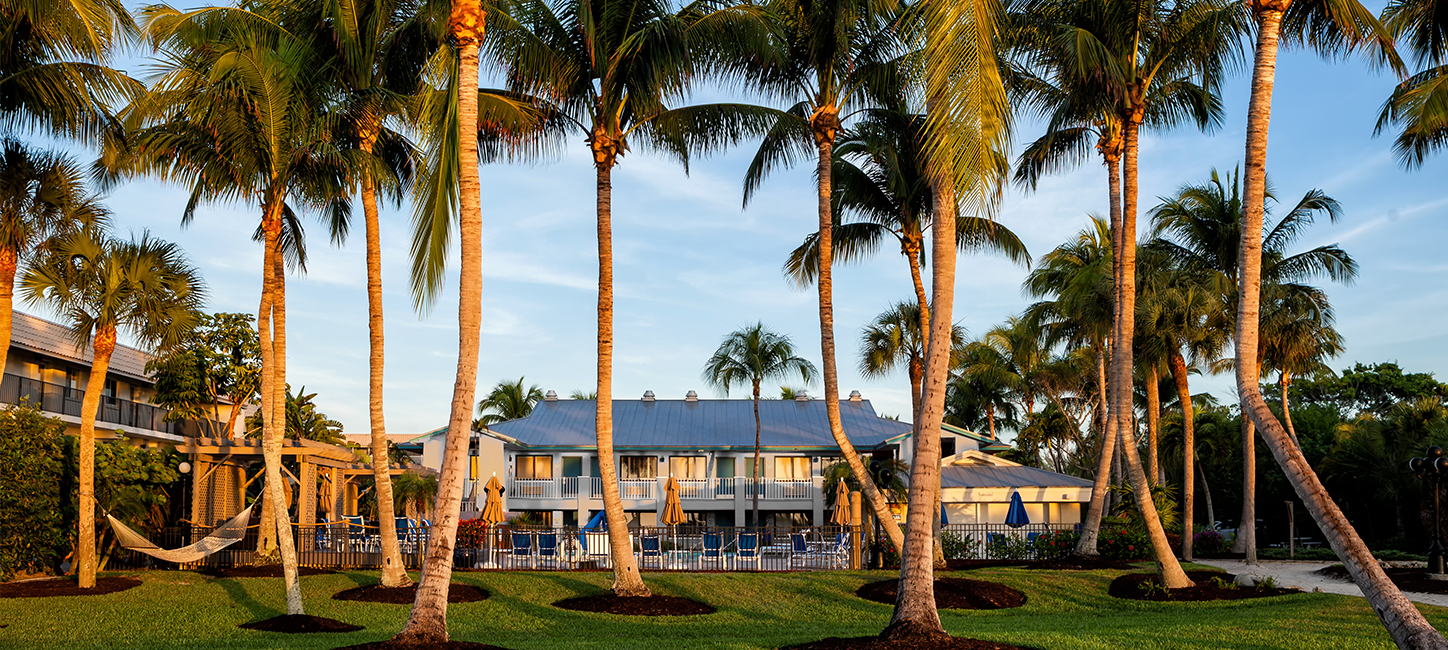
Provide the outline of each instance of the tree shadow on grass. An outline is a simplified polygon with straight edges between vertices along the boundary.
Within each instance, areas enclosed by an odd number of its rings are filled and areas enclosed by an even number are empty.
[[[251,596],[247,590],[237,579],[219,579],[214,582],[222,587],[231,601],[246,609],[251,615],[253,621],[266,619],[279,615],[283,612],[264,605]]]

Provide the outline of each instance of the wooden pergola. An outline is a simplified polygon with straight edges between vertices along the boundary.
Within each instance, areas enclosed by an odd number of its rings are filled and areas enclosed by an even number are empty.
[[[191,521],[203,525],[210,525],[230,518],[242,510],[247,486],[259,478],[264,480],[264,472],[258,470],[251,478],[246,476],[246,468],[263,457],[261,440],[246,438],[202,438],[190,438],[177,448],[190,456],[192,467]],[[291,457],[300,467],[299,476],[283,466],[283,471],[297,483],[298,490],[294,497],[300,499],[296,523],[304,525],[316,523],[320,504],[322,512],[329,513],[334,521],[341,514],[355,514],[357,500],[353,480],[373,476],[373,466],[355,462],[356,457],[350,448],[303,439],[284,439],[282,450],[283,458]],[[405,473],[406,468],[391,465],[388,472],[394,476]]]

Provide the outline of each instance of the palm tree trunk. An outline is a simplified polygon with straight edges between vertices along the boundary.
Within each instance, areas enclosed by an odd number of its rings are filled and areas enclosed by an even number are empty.
[[[458,311],[459,351],[446,440],[434,509],[435,516],[412,610],[403,630],[394,639],[418,644],[448,642],[447,605],[462,498],[475,395],[481,324],[481,248],[482,226],[477,158],[477,98],[479,47],[485,28],[485,15],[478,0],[458,0],[453,3],[448,27],[458,50],[459,208],[460,290]]]
[[[278,325],[285,316],[279,305],[284,299],[281,287],[279,237],[284,198],[274,193],[268,199],[263,222],[264,239],[263,288],[257,323],[263,368],[261,385],[263,426],[262,445],[266,473],[264,489],[273,509],[274,526],[281,552],[288,614],[304,614],[294,547],[288,548],[291,544],[291,525],[286,513],[281,470],[282,454],[281,450],[285,429],[285,377],[280,358],[285,348],[277,345],[277,339],[284,339],[284,333]]]
[[[921,277],[917,244],[911,248],[907,256],[917,300],[919,319],[919,330],[922,343],[930,334],[930,314],[929,301],[925,294]],[[912,388],[912,427],[921,422],[923,398],[923,359],[912,358],[908,370]],[[941,535],[940,509],[941,493],[937,487],[934,508],[934,522],[932,528],[932,534],[934,541],[933,561],[936,568],[943,569],[947,566]],[[919,439],[918,427],[914,432],[917,443]]]
[[[1255,480],[1256,476],[1255,449],[1255,423],[1244,414],[1241,426],[1243,457],[1243,494],[1241,511],[1237,533],[1231,550],[1235,553],[1244,553],[1249,564],[1257,564],[1255,528]]]
[[[597,389],[596,412],[596,427],[597,443],[604,493],[603,497],[610,541],[614,575],[613,592],[619,596],[647,596],[652,595],[637,568],[618,488],[613,441],[611,398],[611,384],[613,341],[613,278],[611,232],[611,170],[616,161],[617,143],[600,131],[595,131],[593,141],[597,179],[597,221],[599,268]]]
[[[1245,415],[1262,428],[1263,438],[1298,495],[1399,648],[1446,648],[1448,643],[1392,583],[1322,485],[1300,451],[1273,416],[1259,393],[1257,356],[1260,301],[1261,247],[1267,137],[1281,17],[1287,3],[1280,0],[1256,5],[1259,27],[1248,116],[1243,224],[1240,249],[1241,271],[1237,328],[1237,383]]]
[[[257,565],[277,564],[280,560],[280,551],[276,539],[276,527],[275,512],[266,481],[262,480],[261,484],[260,496],[260,510],[257,545],[252,562]],[[263,410],[263,418],[267,417],[268,411]]]
[[[1101,520],[1107,505],[1106,498],[1111,482],[1111,464],[1115,456],[1116,436],[1107,402],[1108,388],[1105,343],[1098,344],[1097,367],[1100,405],[1099,409],[1101,445],[1097,468],[1093,483],[1092,494],[1075,554],[1089,557],[1098,555],[1097,544]]]
[[[1207,520],[1207,526],[1212,529],[1216,529],[1216,522],[1213,502],[1205,471],[1201,464],[1196,464],[1196,471],[1201,483],[1202,493],[1206,510]]]
[[[1139,115],[1133,115],[1125,124],[1123,141],[1124,145],[1122,227],[1118,233],[1120,257],[1120,290],[1117,296],[1117,339],[1114,348],[1116,374],[1114,407],[1117,411],[1116,424],[1119,430],[1127,468],[1136,498],[1151,541],[1162,585],[1169,589],[1187,587],[1193,584],[1182,569],[1168,541],[1150,491],[1150,483],[1141,463],[1137,449],[1132,405],[1133,373],[1133,341],[1135,298],[1136,220],[1138,133]]]
[[[1282,405],[1283,420],[1290,438],[1294,444],[1300,445],[1290,413],[1289,400],[1290,373],[1284,370],[1280,372],[1279,381]]]
[[[14,284],[16,274],[18,267],[18,251],[7,247],[0,247],[0,374],[2,376],[7,362],[12,333]]]
[[[286,288],[284,258],[279,252],[274,258],[274,276],[275,288],[272,305],[272,321],[275,376],[274,385],[275,401],[273,407],[277,414],[277,428],[278,444],[285,438],[288,422],[287,401],[288,385],[286,381]],[[303,606],[299,580],[298,560],[287,496],[290,492],[289,484],[279,475],[274,490],[268,481],[269,491],[274,498],[273,504],[277,527],[277,539],[284,576],[291,576],[286,578],[288,613],[303,614]],[[279,455],[277,469],[281,469]]]
[[[940,476],[940,431],[944,413],[945,394],[950,362],[956,257],[954,184],[949,177],[941,178],[932,180],[936,221],[932,227],[932,303],[934,313],[931,319],[926,354],[921,417],[916,425],[917,435],[909,488],[905,547],[901,555],[901,576],[896,605],[891,621],[882,636],[894,639],[945,637],[934,599],[935,536],[929,533],[938,528]]]
[[[1075,554],[1089,557],[1097,555],[1097,543],[1101,518],[1105,507],[1110,486],[1111,464],[1114,458],[1116,437],[1111,422],[1111,412],[1108,401],[1109,389],[1106,367],[1106,352],[1109,342],[1103,341],[1098,344],[1098,379],[1102,444],[1098,467],[1093,483],[1092,496]],[[1102,146],[1103,160],[1108,172],[1109,204],[1113,252],[1113,268],[1119,266],[1120,256],[1117,245],[1121,219],[1121,177],[1120,160],[1115,148],[1103,140]],[[1119,272],[1114,271],[1114,295],[1119,295]]]
[[[832,297],[832,187],[831,166],[833,142],[838,123],[837,118],[832,124],[816,128],[815,139],[818,150],[817,176],[818,180],[818,244],[819,258],[817,287],[818,291],[822,354],[822,371],[827,415],[833,437],[856,480],[861,486],[866,502],[875,513],[895,549],[903,554],[904,535],[890,510],[883,494],[874,483],[854,447],[843,431],[839,405],[838,375],[835,351]]]
[[[1163,481],[1159,461],[1158,446],[1159,421],[1160,409],[1159,378],[1157,366],[1154,362],[1148,369],[1146,390],[1147,406],[1148,452],[1148,474],[1153,486]]]
[[[996,432],[995,411],[993,403],[988,403],[986,407],[987,412],[988,426],[991,440],[997,440]]]
[[[761,525],[759,517],[759,497],[761,462],[761,437],[762,427],[759,410],[760,390],[760,381],[756,378],[753,384],[753,408],[756,425],[756,432],[754,450],[754,460],[752,472],[752,514],[754,525],[757,527]]]
[[[382,562],[380,582],[383,587],[394,588],[411,586],[412,580],[408,577],[401,555],[395,522],[395,511],[383,407],[385,350],[380,251],[380,233],[374,181],[370,172],[363,172],[361,194],[365,220],[369,340],[369,411],[373,476],[377,496]],[[363,134],[362,150],[370,156],[376,136],[376,126],[368,125],[369,130]]]
[[[110,358],[116,344],[117,332],[114,324],[98,326],[93,343],[94,355],[85,393],[82,402],[82,419],[78,447],[78,481],[79,503],[76,560],[79,588],[88,589],[96,587],[97,559],[95,513],[96,509],[94,473],[96,436],[95,427]]]
[[[1169,365],[1176,389],[1183,416],[1183,485],[1182,493],[1183,515],[1182,560],[1189,562],[1193,560],[1193,544],[1195,513],[1194,507],[1195,465],[1194,408],[1191,399],[1188,378],[1188,370],[1183,357],[1178,350],[1174,349],[1170,352]]]

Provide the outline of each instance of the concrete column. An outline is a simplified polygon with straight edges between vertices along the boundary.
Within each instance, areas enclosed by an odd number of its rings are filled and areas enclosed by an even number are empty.
[[[300,465],[298,493],[299,502],[298,509],[298,525],[310,525],[316,523],[317,499],[317,465],[304,460]]]
[[[666,502],[666,486],[667,480],[666,476],[660,476],[656,478],[656,490],[655,494],[656,510],[656,521],[661,522],[665,508]]]
[[[747,485],[747,479],[741,480],[736,474],[734,480],[734,498],[735,526],[745,526],[746,522],[746,514],[749,508],[749,501],[746,497]]]
[[[826,524],[824,512],[824,496],[822,486],[822,477],[816,475],[812,477],[812,490],[813,522],[815,526],[822,526]]]
[[[205,487],[206,482],[201,479],[207,472],[211,464],[208,460],[204,460],[199,454],[194,461],[190,478],[192,484],[189,520],[197,525],[206,525],[210,523],[206,518],[204,509],[205,499]]]
[[[341,520],[346,513],[346,488],[349,477],[339,468],[332,469],[333,487],[333,516],[333,520]]]

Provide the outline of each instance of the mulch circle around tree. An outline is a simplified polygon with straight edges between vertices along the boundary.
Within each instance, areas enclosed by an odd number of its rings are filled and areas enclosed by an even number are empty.
[[[781,650],[1026,650],[1018,646],[996,642],[950,636],[948,640],[936,638],[899,640],[887,640],[876,637],[866,637],[844,638],[832,637],[817,641],[787,647]]]
[[[556,607],[576,611],[636,616],[683,616],[709,614],[716,611],[715,607],[690,599],[671,596],[654,595],[643,597],[623,597],[608,593],[559,600],[552,604]]]
[[[1448,595],[1448,581],[1429,578],[1425,568],[1405,568],[1383,567],[1389,578],[1400,590],[1410,592]],[[1344,565],[1335,564],[1314,572],[1330,578],[1351,582],[1351,577]]]
[[[334,594],[332,598],[337,600],[393,604],[413,604],[415,599],[417,584],[406,587],[382,587],[379,583],[351,588]],[[466,584],[450,583],[447,602],[453,604],[482,601],[490,597],[490,593],[485,589]]]
[[[1246,587],[1233,585],[1234,575],[1220,572],[1199,570],[1185,572],[1196,583],[1194,587],[1165,590],[1161,588],[1142,588],[1142,584],[1160,585],[1156,573],[1140,573],[1123,575],[1113,580],[1107,593],[1114,598],[1154,601],[1192,602],[1249,599],[1303,593],[1299,589],[1286,588]],[[1227,584],[1222,587],[1214,578]]]
[[[390,640],[346,646],[335,650],[508,650],[495,646],[481,643],[462,641],[452,641],[437,643],[407,643]]]
[[[987,610],[1013,608],[1023,606],[1027,600],[1025,594],[1011,587],[997,583],[972,579],[948,578],[936,578],[935,591],[936,606],[940,609],[960,609]],[[891,579],[866,584],[855,591],[856,595],[870,601],[893,605],[896,601],[899,580]]]
[[[200,569],[197,572],[203,575],[215,578],[283,578],[283,567],[278,564],[268,565],[223,567],[211,567]],[[298,575],[305,576],[335,574],[335,571],[311,567],[298,567]]]
[[[80,589],[75,577],[68,577],[49,579],[42,579],[0,584],[0,598],[25,598],[102,595],[124,591],[140,585],[140,579],[125,577],[106,576],[97,578],[95,587],[88,589]]]
[[[331,633],[350,632],[365,629],[361,627],[332,619],[308,615],[281,615],[268,619],[239,625],[238,627],[251,630],[288,633],[317,633],[322,632]]]

